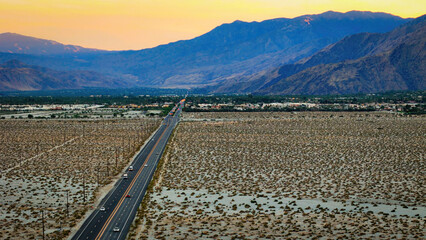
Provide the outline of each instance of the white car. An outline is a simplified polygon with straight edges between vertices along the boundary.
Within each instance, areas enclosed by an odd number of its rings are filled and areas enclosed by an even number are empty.
[[[101,211],[105,211],[105,207],[101,207],[100,210]]]
[[[148,164],[146,164],[145,167],[148,167]]]
[[[114,227],[113,230],[115,232],[119,232],[120,230],[120,228],[116,227]]]

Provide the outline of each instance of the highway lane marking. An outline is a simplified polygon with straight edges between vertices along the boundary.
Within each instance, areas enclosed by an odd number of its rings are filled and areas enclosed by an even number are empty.
[[[102,201],[100,202],[106,204],[110,198],[110,197],[114,195],[116,190],[120,189],[118,187],[121,183],[123,180],[123,178],[119,178],[121,179],[115,184],[115,188],[108,197],[105,201]],[[90,220],[86,225],[84,228],[77,237],[76,239],[79,239],[83,233],[84,233],[87,228],[92,222],[95,217],[99,214],[99,211],[97,211],[90,219]],[[132,163],[134,166],[133,162],[134,162],[139,159],[142,154],[143,156],[143,152],[149,144],[147,144],[140,152],[140,153]],[[151,139],[155,139],[156,135],[158,135],[159,134],[154,134]],[[118,198],[116,197],[113,199],[115,200]],[[124,189],[124,185],[123,187],[121,189]],[[104,217],[102,216],[101,216],[102,218]],[[143,169],[143,166],[142,167]]]
[[[148,183],[148,179],[147,177],[145,180],[144,186],[143,184],[142,190],[139,194],[136,202],[137,203],[140,197],[142,196],[143,190],[147,184]],[[130,213],[124,224],[125,227],[130,217]],[[149,177],[152,173],[154,169],[155,168],[151,167],[151,170],[149,175],[147,176]],[[132,210],[138,205],[136,204],[134,204],[130,212],[134,211]],[[117,239],[120,239],[120,237],[123,232],[124,231],[121,231]],[[158,155],[157,160],[159,157]]]
[[[78,240],[80,237],[91,223],[96,216],[97,215],[101,212],[97,210],[95,211],[97,211],[95,215],[93,215],[93,216],[86,226],[85,227],[81,232],[77,238]],[[108,196],[108,197],[104,203],[106,203],[113,194],[112,192],[110,196]],[[112,191],[114,192],[118,189],[120,189],[116,187],[115,190]],[[101,218],[103,218],[103,215],[101,215]],[[122,181],[122,179],[119,180]],[[98,221],[99,223],[99,220]]]
[[[126,195],[127,195],[129,190],[136,180],[142,171],[143,169],[143,165],[139,170],[135,177],[133,179],[131,183],[128,187],[128,188],[123,195],[122,195],[120,200],[109,217],[108,218],[106,222],[103,226],[101,230],[98,234],[96,238],[97,239],[98,239],[102,236],[106,229],[106,228],[109,224],[116,213],[124,200]]]
[[[97,210],[96,214],[94,214],[90,220],[81,232],[76,239],[79,239],[84,232],[87,228],[92,222],[95,217],[101,212]],[[113,191],[104,202],[105,203],[107,202],[112,195],[114,195],[113,193],[120,188],[116,187],[115,188]],[[121,181],[122,181],[122,179],[118,180]],[[103,215],[100,216],[103,218]],[[119,185],[118,183],[117,187]],[[102,204],[102,201],[101,202]]]
[[[139,194],[136,194],[135,192],[135,196],[137,196],[136,200],[134,204],[130,204],[130,201],[127,202],[124,208],[124,209],[128,209],[129,205],[133,208],[131,208],[130,212],[131,213],[136,206],[140,206],[136,203],[138,203],[139,199],[142,195],[142,191],[140,191]],[[120,232],[119,237],[118,235],[117,239],[120,239],[120,237],[124,231],[123,231],[130,217],[130,214],[129,214],[127,219],[126,220],[122,229]],[[148,179],[145,179],[144,187],[145,186],[146,186]],[[151,166],[151,170],[148,176],[152,174],[152,172],[153,168]],[[138,186],[142,183],[138,182],[135,186]],[[124,212],[122,212],[123,213],[119,216],[122,216],[126,213]],[[109,237],[112,236],[112,232],[109,236]],[[130,190],[134,190],[136,188],[134,188]],[[121,217],[120,218],[117,220],[121,220]],[[134,199],[133,197],[132,201]]]
[[[118,210],[124,200],[126,195],[128,194],[129,190],[132,186],[142,171],[144,167],[142,165],[141,167],[133,179],[131,183],[128,187],[128,188],[125,192],[121,197],[121,198],[111,214],[108,218],[106,222],[97,236],[96,239],[100,239],[102,236],[107,227]]]
[[[119,178],[121,179],[115,184],[115,189],[113,189],[113,190],[105,201],[102,201],[100,202],[106,204],[112,195],[113,196],[115,193],[115,191],[124,189],[124,186],[120,188],[118,188],[123,180],[123,178]],[[90,220],[86,225],[82,231],[80,233],[76,239],[79,239],[83,233],[84,233],[87,228],[92,222],[94,218],[98,215],[99,211],[97,211],[96,214],[93,215]],[[140,152],[140,154],[135,158],[140,158],[141,154],[142,156],[143,154],[144,149],[148,146],[148,143]],[[155,135],[151,138],[154,139],[155,139],[155,136],[159,134],[153,134]],[[115,195],[114,200],[118,199],[117,198]],[[103,218],[103,215],[100,216]]]
[[[144,166],[149,159],[149,158],[152,154],[152,152],[156,147],[159,143],[161,139],[164,134],[168,130],[170,126],[170,122],[175,123],[177,122],[172,120],[178,119],[178,116],[180,112],[179,110],[177,115],[176,113],[172,118],[167,118],[168,124],[162,126],[167,126],[164,130],[160,137],[158,139],[156,143],[142,166],[143,170]],[[81,235],[91,223],[96,215],[100,212],[98,211],[92,218],[80,234],[79,238]],[[134,163],[142,157],[144,148],[139,155],[138,155],[133,163]],[[112,193],[108,196],[107,200],[104,201],[104,203],[107,203],[110,197],[115,194],[115,191],[119,188],[116,188],[113,193]],[[151,140],[154,140],[158,134],[154,134]],[[140,171],[135,178],[133,180],[137,179],[139,177],[140,173]],[[134,183],[134,181],[132,181],[132,183],[129,187],[133,187]],[[111,214],[109,218],[109,222],[112,220],[111,216]],[[113,215],[115,215],[117,211],[114,211]],[[127,192],[132,190],[128,188]],[[150,175],[152,172],[153,168],[151,168],[151,170]],[[101,214],[101,218],[104,218],[103,214],[102,216]],[[147,147],[149,146],[149,142],[146,146]],[[121,201],[120,205],[121,205],[123,201]],[[104,226],[104,228],[108,226],[108,225]],[[103,229],[103,233],[105,230],[107,229]],[[122,179],[119,180],[122,181]],[[116,185],[119,186],[119,184]],[[117,197],[114,198],[117,199]],[[138,198],[140,197],[139,195]]]
[[[143,195],[143,189],[147,186],[149,178],[149,176],[151,176],[155,168],[151,166],[153,163],[149,165],[150,167],[150,171],[148,175],[146,176],[145,181],[143,184],[142,191],[140,191],[136,200],[135,204],[133,204],[129,207],[132,207],[129,213],[133,212],[134,208],[140,205],[136,204],[140,201],[139,200]],[[117,238],[119,240],[124,231],[125,226],[126,226],[128,221],[129,221],[131,215],[129,214],[123,226],[122,230]],[[139,182],[135,185],[135,189],[142,183],[140,182]],[[130,202],[127,202],[125,209],[130,205]],[[158,162],[159,158],[159,156],[156,157],[158,158],[154,160],[154,162]],[[150,156],[146,158],[149,162],[151,156]],[[169,128],[166,128],[165,131],[169,130]],[[121,216],[125,213],[123,212],[120,216]],[[155,144],[158,145],[158,144],[159,143]],[[121,219],[122,218],[118,219],[121,220]],[[112,235],[111,233],[110,236]],[[132,188],[131,190],[133,190]]]
[[[161,135],[156,142],[156,143],[149,154],[148,155],[145,161],[135,177],[134,178],[126,191],[122,196],[119,202],[112,213],[109,217],[99,233],[95,239],[96,240],[100,239],[111,221],[114,216],[120,207],[129,191],[130,191],[137,179],[144,168],[144,167],[158,144],[165,133],[169,126],[167,124],[167,126],[164,130]]]

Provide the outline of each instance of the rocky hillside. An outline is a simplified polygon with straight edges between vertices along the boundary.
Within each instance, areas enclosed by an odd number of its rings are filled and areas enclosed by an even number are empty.
[[[216,92],[249,92],[261,94],[327,94],[368,93],[395,90],[417,90],[426,88],[425,81],[426,72],[425,51],[426,27],[425,21],[426,17],[422,16],[387,33],[382,34],[366,33],[356,34],[345,38],[340,41],[325,48],[317,53],[294,64],[289,64],[253,75],[248,78],[235,78],[212,91]]]
[[[0,36],[0,52],[14,53],[23,54],[46,55],[71,54],[94,53],[106,52],[102,50],[84,48],[79,46],[73,45],[65,45],[55,41],[48,40],[31,37],[18,34],[14,33],[2,33]]]
[[[198,87],[221,83],[235,77],[246,77],[254,73],[289,63],[293,63],[305,57],[310,56],[324,47],[341,39],[346,36],[362,32],[380,33],[389,31],[409,20],[383,13],[361,12],[353,11],[345,13],[330,12],[314,15],[306,15],[291,19],[285,18],[273,19],[260,22],[247,22],[237,21],[219,26],[207,33],[190,40],[180,41],[152,48],[135,51],[126,51],[79,54],[73,54],[69,56],[39,56],[6,53],[0,54],[0,61],[4,62],[11,59],[17,59],[28,64],[42,66],[60,70],[88,70],[117,76],[137,78],[140,86],[155,87]]]
[[[92,71],[58,71],[43,67],[27,65],[15,60],[12,60],[0,65],[0,91],[14,91],[43,90],[74,89],[80,89],[90,87],[103,87],[108,88],[134,86],[136,85],[130,80],[126,82],[112,77],[108,77]]]

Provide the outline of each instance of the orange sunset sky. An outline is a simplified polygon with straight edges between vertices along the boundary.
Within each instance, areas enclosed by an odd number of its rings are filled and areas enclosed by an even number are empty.
[[[342,12],[354,10],[385,12],[404,17],[417,17],[426,13],[426,0],[262,0],[0,0],[0,32],[12,32],[56,41],[67,44],[73,44],[88,47],[112,50],[137,49],[152,47],[174,41],[193,38],[202,34],[223,23],[228,23],[235,20],[256,21],[282,17],[292,18],[300,15],[321,13],[330,10]]]

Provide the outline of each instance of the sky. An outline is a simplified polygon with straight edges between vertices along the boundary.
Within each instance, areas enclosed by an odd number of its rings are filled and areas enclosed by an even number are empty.
[[[385,12],[404,17],[417,17],[426,13],[426,0],[0,0],[0,32],[11,32],[86,47],[111,50],[142,49],[180,40],[190,39],[203,34],[219,25],[237,20],[248,21],[260,21],[268,19],[284,17],[291,18],[307,14],[316,14],[331,10],[341,12],[354,10],[380,12]]]

